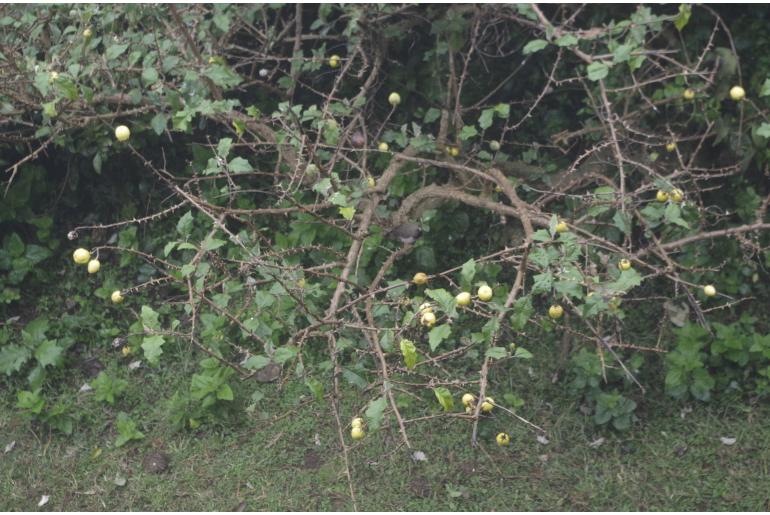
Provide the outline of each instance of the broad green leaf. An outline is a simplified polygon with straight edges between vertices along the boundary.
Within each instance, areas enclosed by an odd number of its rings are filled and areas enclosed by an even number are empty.
[[[18,345],[11,344],[4,347],[0,351],[0,373],[3,373],[9,376],[14,372],[19,371],[24,364],[30,359],[31,353],[29,349]]]
[[[435,351],[436,348],[447,338],[451,335],[451,326],[447,324],[442,324],[431,329],[429,333],[429,344],[431,352]]]
[[[107,60],[111,60],[115,59],[125,52],[128,47],[128,44],[116,44],[108,47],[105,52],[105,56]]]
[[[270,364],[270,360],[267,357],[259,355],[251,356],[245,361],[243,365],[245,369],[252,370],[257,370],[261,369]]]
[[[46,340],[38,346],[35,352],[35,357],[42,367],[45,367],[51,365],[58,365],[60,362],[62,357],[63,349],[57,345],[56,341],[50,340]]]
[[[159,314],[150,307],[145,305],[143,305],[141,309],[141,317],[143,326],[146,330],[159,331],[160,329]]]
[[[756,131],[756,135],[766,138],[770,138],[770,126],[767,122],[763,122],[760,126]]]
[[[564,47],[577,45],[579,41],[577,37],[572,34],[566,34],[553,41],[557,46]]]
[[[445,412],[449,412],[453,410],[454,406],[453,398],[450,391],[444,387],[438,387],[433,390],[436,397],[438,401],[441,405]]]
[[[534,39],[536,40],[529,41],[524,47],[522,51],[523,55],[527,55],[535,53],[545,48],[548,44],[547,40],[539,39]]]
[[[675,26],[680,33],[688,23],[690,19],[691,15],[691,4],[680,4],[679,8],[679,12],[674,22]]]
[[[603,79],[608,76],[609,69],[609,65],[599,61],[596,61],[588,65],[587,69],[588,75],[589,80],[593,81],[597,81]]]
[[[413,369],[416,364],[417,358],[417,354],[415,344],[409,340],[405,339],[400,341],[400,348],[406,365],[409,370]]]
[[[523,359],[530,359],[533,357],[532,353],[528,351],[528,350],[522,347],[517,347],[513,356],[514,358]]]
[[[141,346],[144,352],[144,355],[148,362],[153,365],[158,365],[159,359],[163,352],[162,347],[165,342],[163,335],[144,336]]]
[[[283,364],[288,361],[292,359],[296,356],[298,352],[298,348],[293,346],[284,346],[276,349],[273,358],[278,364]]]
[[[508,353],[506,349],[502,347],[497,346],[493,347],[489,347],[485,353],[485,357],[492,359],[501,359],[507,357]]]
[[[371,401],[365,412],[369,427],[373,430],[378,430],[382,423],[383,416],[387,403],[386,399],[384,396]]]

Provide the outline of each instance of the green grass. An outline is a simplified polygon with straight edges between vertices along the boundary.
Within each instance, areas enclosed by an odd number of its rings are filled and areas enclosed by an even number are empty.
[[[770,461],[770,431],[766,424],[770,409],[766,405],[697,406],[682,419],[679,405],[653,395],[639,410],[643,420],[626,434],[599,431],[571,404],[549,404],[535,399],[553,399],[554,387],[543,387],[529,396],[526,415],[545,427],[550,441],[546,446],[537,442],[534,433],[500,413],[483,422],[481,447],[469,446],[470,423],[457,419],[435,419],[410,425],[409,432],[414,448],[427,453],[427,462],[414,462],[391,428],[372,433],[350,450],[351,470],[359,510],[770,510],[768,465]],[[112,408],[81,395],[77,405],[83,416],[72,437],[49,433],[19,416],[8,393],[0,394],[0,452],[12,440],[16,448],[0,457],[0,510],[35,510],[42,494],[51,496],[45,510],[265,510],[353,510],[335,430],[328,406],[305,399],[303,404],[287,408],[289,396],[277,393],[275,385],[261,388],[267,394],[258,411],[237,427],[172,433],[164,423],[165,404],[152,401],[168,397],[178,377],[173,371],[146,372],[132,383],[130,391]],[[130,411],[147,438],[115,449],[114,417],[119,410]],[[141,463],[146,452],[156,449],[171,455],[171,465],[164,474],[145,473]],[[502,450],[493,444],[494,434],[504,428],[514,436],[511,446]],[[723,445],[720,436],[738,438],[734,446]],[[601,435],[606,443],[594,449],[589,444]],[[124,486],[115,485],[116,474],[128,479]],[[354,391],[345,401],[358,402]]]

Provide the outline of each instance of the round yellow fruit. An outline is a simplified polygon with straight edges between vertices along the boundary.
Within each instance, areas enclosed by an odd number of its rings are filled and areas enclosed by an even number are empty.
[[[470,415],[473,414],[474,409],[473,408],[472,406],[466,406],[465,409],[466,414]]]
[[[488,301],[492,299],[493,295],[492,289],[488,285],[483,285],[478,288],[477,294],[478,298],[482,301]]]
[[[436,322],[436,316],[431,310],[422,314],[421,319],[421,324],[426,327],[431,328]]]
[[[418,309],[419,313],[422,314],[428,312],[433,312],[433,305],[428,302],[424,302],[426,303],[421,304]]]
[[[673,152],[676,148],[676,143],[674,142],[668,142],[665,147],[668,152]]]
[[[678,189],[673,189],[669,196],[671,200],[675,203],[680,203],[683,199],[683,194],[682,190]]]
[[[115,128],[115,136],[117,140],[122,142],[127,141],[130,137],[130,130],[126,125],[121,125]]]
[[[666,202],[669,198],[669,197],[668,193],[662,190],[658,190],[657,194],[656,195],[656,200],[659,202]]]
[[[703,289],[704,294],[708,297],[711,297],[715,296],[717,292],[715,287],[714,286],[709,284],[704,286]]]
[[[387,152],[389,149],[389,147],[388,143],[384,142],[380,142],[378,146],[378,150],[382,152]]]
[[[401,100],[399,93],[395,92],[391,92],[388,98],[388,102],[394,107],[398,106],[400,104]]]
[[[632,266],[631,263],[628,259],[621,259],[618,264],[618,266],[620,270],[625,271],[630,270]]]
[[[123,356],[125,357],[129,356],[132,352],[132,351],[131,347],[127,346],[124,346],[121,350]]]
[[[494,141],[490,141],[489,146],[492,151],[499,151],[501,147],[500,142],[496,140],[492,140]]]
[[[306,284],[306,282],[305,278],[301,278],[297,280],[297,287],[301,288],[305,288]]]
[[[460,150],[458,147],[452,146],[453,147],[449,147],[447,151],[450,156],[453,157],[458,157],[460,154]]]
[[[417,285],[423,285],[427,283],[428,281],[428,277],[425,273],[421,272],[417,272],[414,276],[412,280],[413,283]]]
[[[73,259],[76,264],[85,264],[89,262],[90,256],[90,252],[83,248],[77,248],[73,253]]]
[[[557,304],[553,305],[549,308],[548,313],[549,317],[553,319],[558,319],[562,317],[564,313],[564,311],[563,307]]]
[[[471,304],[471,294],[468,292],[462,292],[458,294],[457,294],[455,298],[456,303],[461,306],[467,306]]]
[[[351,438],[354,440],[359,440],[363,438],[364,438],[365,434],[364,430],[360,427],[353,426],[351,430]]]
[[[93,34],[91,29],[90,28],[86,28],[83,32],[83,37],[87,39],[92,37]]]
[[[510,444],[510,436],[506,433],[499,433],[496,437],[496,441],[499,446],[506,446]]]
[[[694,99],[695,95],[695,91],[690,88],[688,88],[684,90],[683,94],[683,98],[686,100],[690,100]]]
[[[494,406],[494,399],[490,397],[486,397],[484,402],[482,403],[481,407],[481,411],[485,413],[489,413],[493,410]]]
[[[354,428],[359,427],[357,428],[362,428],[363,426],[363,419],[358,417],[357,417],[352,420],[351,425]]]
[[[471,407],[475,400],[475,396],[469,393],[467,393],[462,396],[462,404],[466,407]]]
[[[559,221],[561,222],[558,222],[554,230],[558,233],[564,233],[568,231],[569,229],[568,225],[563,221]]]
[[[124,298],[122,295],[120,290],[115,290],[111,295],[111,301],[115,304],[119,304],[123,302]]]
[[[100,269],[100,263],[98,259],[93,259],[89,261],[87,266],[87,270],[89,274],[93,274],[97,273]]]
[[[745,89],[740,86],[735,86],[731,88],[729,93],[731,98],[735,101],[741,101],[745,96]]]
[[[328,60],[328,65],[332,68],[337,68],[340,64],[340,56],[336,55],[329,56],[331,57]]]
[[[367,180],[367,184],[369,188],[375,188],[376,186],[376,182],[374,178],[370,177]]]

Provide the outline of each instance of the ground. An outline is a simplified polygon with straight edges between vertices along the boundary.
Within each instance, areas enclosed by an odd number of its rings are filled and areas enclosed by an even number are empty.
[[[762,511],[770,509],[769,475],[770,433],[765,423],[770,407],[743,403],[685,406],[659,397],[645,401],[642,419],[626,434],[597,429],[571,404],[541,404],[537,420],[547,426],[548,443],[538,442],[534,433],[500,415],[483,424],[510,428],[513,439],[509,448],[499,449],[484,430],[479,448],[469,446],[470,424],[460,419],[432,420],[409,429],[414,448],[424,451],[427,461],[415,461],[399,443],[397,432],[386,430],[370,433],[349,452],[355,499],[360,510],[413,511],[452,510],[719,510]],[[283,405],[276,386],[270,386],[259,410],[244,425],[194,432],[171,432],[159,420],[164,406],[152,404],[152,393],[133,392],[125,402],[135,404],[131,415],[147,414],[140,425],[147,438],[115,449],[114,410],[83,399],[84,419],[70,438],[35,426],[18,414],[5,392],[0,413],[0,452],[13,441],[13,448],[0,456],[0,510],[81,510],[353,510],[336,433],[327,405],[306,398],[293,407]],[[167,455],[171,462],[162,473],[148,472],[142,462],[153,452]],[[170,378],[151,371],[144,391],[154,392]],[[43,494],[51,497],[43,508],[36,507]],[[736,439],[732,446],[722,442],[721,437]]]

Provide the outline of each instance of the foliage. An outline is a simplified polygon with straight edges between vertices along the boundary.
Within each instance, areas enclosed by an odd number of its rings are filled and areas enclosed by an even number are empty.
[[[83,340],[89,352],[118,337],[119,348],[156,371],[194,354],[201,366],[168,402],[170,420],[178,429],[223,422],[237,412],[251,378],[298,382],[297,394],[331,399],[336,423],[345,419],[336,401],[342,388],[361,392],[355,413],[364,411],[370,430],[396,425],[408,448],[411,422],[441,409],[452,417],[462,408],[452,400],[472,386],[477,397],[493,395],[508,417],[526,401],[499,380],[505,372],[526,374],[525,359],[548,359],[549,347],[529,339],[557,340],[572,348],[570,389],[588,404],[595,422],[628,429],[644,387],[638,377],[646,354],[665,352],[665,385],[671,396],[707,400],[713,391],[734,388],[764,395],[768,377],[762,320],[739,317],[762,302],[741,304],[750,297],[767,300],[768,247],[767,126],[770,63],[727,23],[762,32],[753,15],[727,19],[710,6],[432,5],[197,5],[11,6],[0,20],[0,53],[11,65],[0,70],[0,110],[7,121],[1,143],[9,200],[1,206],[0,310],[25,314],[21,325],[0,327],[0,369],[11,383],[26,375],[23,409],[51,424],[44,395],[56,396],[55,375],[81,359]],[[78,245],[103,261],[103,270],[88,279],[70,264],[63,281],[80,280],[72,314],[41,316],[23,291],[58,279],[44,267],[54,259],[68,260]],[[126,385],[103,372],[94,382],[95,397],[113,405]],[[490,285],[493,298],[460,307],[454,295]],[[117,419],[121,444],[140,435],[126,413]],[[416,242],[402,242],[390,232],[410,222],[420,229]],[[113,134],[119,124],[130,127],[130,140],[118,141]],[[747,99],[733,102],[728,91],[740,83]],[[417,271],[430,275],[427,286],[410,282]],[[127,300],[121,306],[109,306],[115,289]],[[485,419],[472,412],[473,438]],[[714,283],[719,295],[708,299],[701,289]],[[551,305],[563,307],[565,317],[550,318]],[[256,411],[261,393],[255,390],[247,409]],[[651,335],[673,333],[674,346]],[[747,70],[735,49],[752,55]],[[437,321],[423,322],[426,302]],[[388,103],[392,92],[400,93],[400,105]],[[663,376],[645,368],[647,382]]]

